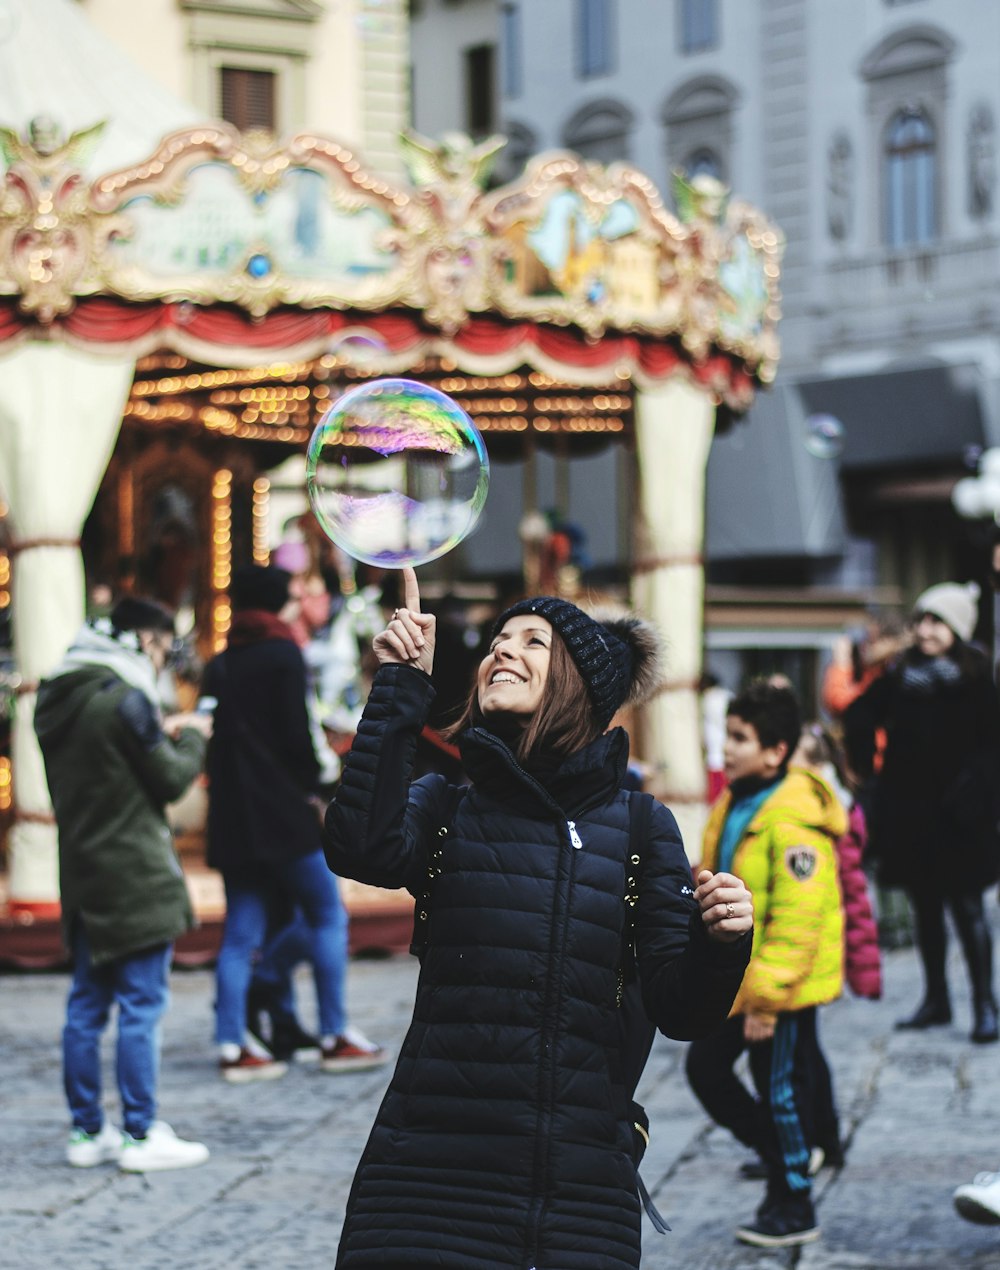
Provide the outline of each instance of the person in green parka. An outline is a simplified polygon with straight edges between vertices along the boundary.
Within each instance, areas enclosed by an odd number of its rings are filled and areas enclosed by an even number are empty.
[[[168,975],[174,939],[196,924],[164,809],[187,789],[203,767],[210,720],[197,714],[161,715],[156,683],[170,656],[174,638],[173,616],[156,601],[127,596],[105,617],[83,627],[61,664],[40,686],[34,718],[58,829],[63,932],[75,963],[63,1037],[63,1075],[72,1123],[66,1154],[70,1165],[85,1167],[116,1160],[124,1171],[143,1172],[201,1164],[209,1155],[203,1143],[183,1141],[156,1114],[160,1021],[168,1000]],[[122,1133],[104,1119],[101,1092],[100,1041],[113,1004],[118,1006],[117,1077],[125,1126]]]

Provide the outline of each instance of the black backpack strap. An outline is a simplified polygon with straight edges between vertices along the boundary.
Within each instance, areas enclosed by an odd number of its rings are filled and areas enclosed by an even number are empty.
[[[467,791],[467,786],[456,786],[448,784],[440,811],[440,822],[436,844],[429,853],[426,877],[423,890],[416,896],[413,931],[409,952],[421,960],[428,945],[428,932],[434,879],[442,872],[441,862],[444,853],[445,841],[449,833],[459,806]]]
[[[619,1007],[623,1011],[622,1024],[631,1072],[627,1078],[634,1089],[644,1067],[655,1036],[655,1028],[646,1015],[638,983],[636,936],[636,914],[642,887],[642,873],[651,820],[651,799],[646,794],[630,791],[628,797],[629,823],[629,852],[626,862],[625,914],[619,994]],[[632,1099],[630,1111],[636,1144],[634,1156],[637,1193],[653,1227],[660,1235],[670,1232],[669,1226],[657,1209],[639,1173],[639,1163],[649,1142],[649,1122],[643,1107]]]

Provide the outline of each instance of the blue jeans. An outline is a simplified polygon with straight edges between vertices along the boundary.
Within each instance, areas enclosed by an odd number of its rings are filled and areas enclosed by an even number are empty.
[[[275,881],[295,903],[308,929],[309,958],[313,966],[321,1036],[338,1036],[346,1026],[345,987],[348,947],[348,920],[334,875],[329,870],[322,851],[318,851],[274,867]],[[222,944],[217,962],[216,1041],[243,1046],[246,1023],[246,1006],[254,954],[266,944],[269,896],[266,882],[251,882],[240,874],[224,874],[227,908]]]
[[[93,1134],[99,1131],[103,1122],[101,1079],[100,1041],[114,1003],[118,1006],[116,1066],[125,1130],[134,1137],[143,1137],[156,1116],[156,1091],[159,1071],[160,1021],[169,1000],[168,975],[173,947],[164,944],[95,968],[91,963],[89,946],[82,922],[77,922],[73,936],[74,974],[68,999],[63,1039],[64,1086],[74,1127]]]

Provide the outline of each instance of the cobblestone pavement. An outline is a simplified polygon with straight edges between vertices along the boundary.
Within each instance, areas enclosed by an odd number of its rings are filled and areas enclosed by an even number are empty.
[[[355,1166],[387,1080],[388,1070],[333,1076],[302,1066],[275,1082],[233,1087],[219,1080],[210,1043],[213,985],[210,971],[175,972],[172,1005],[165,1023],[160,1113],[184,1136],[196,1136],[211,1146],[212,1158],[204,1167],[143,1177],[122,1175],[112,1166],[73,1171],[62,1160],[67,1123],[60,1085],[59,1034],[67,982],[64,974],[0,976],[0,1045],[4,1074],[0,1090],[0,1266],[84,1270],[216,1270],[312,1270],[333,1265],[343,1207]],[[800,1251],[759,1252],[734,1243],[733,1224],[753,1214],[762,1184],[737,1180],[743,1150],[705,1119],[685,1084],[682,1045],[659,1038],[639,1091],[654,1127],[642,1174],[673,1231],[663,1238],[644,1225],[644,1270],[1000,1270],[1000,1229],[971,1226],[953,1213],[951,1190],[979,1170],[1000,1168],[1000,1047],[969,1044],[964,969],[952,961],[956,1024],[921,1035],[892,1031],[892,1020],[918,1000],[919,974],[912,950],[888,954],[886,1000],[876,1003],[845,999],[823,1011],[822,1032],[834,1072],[848,1146],[847,1165],[839,1174],[821,1173],[817,1193],[823,1240]],[[351,964],[352,1020],[370,1035],[398,1048],[409,1016],[417,966],[406,956]],[[302,979],[304,1010],[310,1007],[306,978]],[[117,1121],[117,1106],[109,1094],[109,1113]]]

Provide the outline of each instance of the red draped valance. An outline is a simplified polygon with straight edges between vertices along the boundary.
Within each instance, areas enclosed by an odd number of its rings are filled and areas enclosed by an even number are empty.
[[[43,328],[19,311],[15,297],[0,301],[0,346],[24,338],[62,339],[92,351],[133,352],[137,356],[168,348],[195,360],[220,365],[246,365],[319,356],[352,331],[366,330],[377,336],[379,348],[370,361],[373,368],[399,371],[431,354],[453,359],[458,367],[470,373],[489,373],[528,364],[570,380],[597,383],[615,375],[649,385],[683,372],[717,396],[751,403],[756,381],[746,367],[731,356],[718,351],[694,362],[668,338],[609,332],[593,341],[577,330],[510,321],[491,315],[472,316],[453,336],[428,328],[417,313],[400,311],[366,314],[327,310],[277,309],[256,320],[237,308],[223,306],[199,307],[188,302],[130,303],[110,296],[81,298],[71,313]]]

